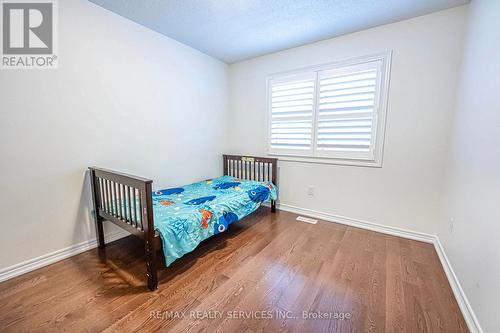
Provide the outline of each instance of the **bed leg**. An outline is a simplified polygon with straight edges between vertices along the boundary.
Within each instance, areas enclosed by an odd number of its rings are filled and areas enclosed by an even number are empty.
[[[149,290],[153,291],[157,289],[158,285],[158,280],[156,260],[156,252],[152,244],[148,241],[146,241],[146,266],[147,272],[148,286]]]
[[[276,212],[276,202],[275,200],[271,200],[271,212],[274,213]]]
[[[103,218],[99,215],[99,211],[100,201],[101,200],[100,195],[99,184],[96,177],[95,171],[93,168],[89,168],[90,170],[90,179],[92,199],[93,213],[95,217],[96,229],[96,235],[98,243],[98,248],[101,249],[105,248],[105,244],[103,228]]]
[[[105,247],[105,243],[103,227],[103,218],[99,216],[97,216],[96,219],[96,231],[98,244],[98,248],[100,249],[104,249]]]
[[[142,210],[141,217],[141,222],[144,229],[144,234],[146,265],[148,284],[148,288],[152,291],[156,290],[158,286],[158,280],[156,258],[156,247],[154,241],[155,230],[153,217],[152,194],[152,187],[151,182],[146,182],[144,185],[144,190],[141,191],[141,200],[145,204]]]

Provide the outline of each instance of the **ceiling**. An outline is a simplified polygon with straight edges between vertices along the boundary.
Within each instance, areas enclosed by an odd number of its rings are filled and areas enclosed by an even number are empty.
[[[470,0],[90,0],[90,1],[140,24],[190,46],[227,63],[231,63],[333,37],[426,14],[467,3]]]

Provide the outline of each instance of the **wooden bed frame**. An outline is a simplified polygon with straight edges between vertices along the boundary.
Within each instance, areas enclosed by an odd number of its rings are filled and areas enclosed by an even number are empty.
[[[155,229],[153,217],[152,192],[152,180],[96,167],[89,167],[90,173],[93,205],[95,214],[96,230],[99,249],[105,249],[105,243],[103,229],[103,221],[109,221],[143,240],[145,244],[146,275],[149,289],[155,290],[158,284],[157,261],[157,251],[162,251],[162,244],[159,233]],[[268,181],[277,185],[277,159],[249,156],[223,155],[223,174],[247,180]],[[272,199],[271,204],[271,212],[276,212],[276,204]]]

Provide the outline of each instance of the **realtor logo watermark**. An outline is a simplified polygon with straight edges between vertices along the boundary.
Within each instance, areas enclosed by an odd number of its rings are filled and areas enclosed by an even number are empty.
[[[58,61],[57,50],[57,5],[56,0],[33,0],[29,1],[1,0],[1,14],[2,22],[1,26],[2,30],[1,37],[2,41],[0,69],[37,69],[44,68],[46,69],[57,68]]]

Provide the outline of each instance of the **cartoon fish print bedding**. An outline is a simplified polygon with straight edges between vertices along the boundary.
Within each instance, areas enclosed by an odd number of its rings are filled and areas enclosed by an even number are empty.
[[[264,202],[277,199],[277,189],[273,183],[243,180],[228,176],[199,182],[177,188],[166,189],[153,192],[153,208],[155,228],[160,232],[166,264],[168,266],[177,259],[192,251],[204,240],[214,235],[226,231],[230,225],[255,211]]]

